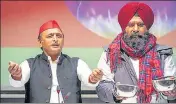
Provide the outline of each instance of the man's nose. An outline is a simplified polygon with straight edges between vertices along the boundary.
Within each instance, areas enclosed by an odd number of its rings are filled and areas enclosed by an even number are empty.
[[[132,31],[134,33],[138,33],[139,31],[138,25],[136,23]]]
[[[54,41],[58,41],[58,37],[55,35],[54,34],[53,39]]]

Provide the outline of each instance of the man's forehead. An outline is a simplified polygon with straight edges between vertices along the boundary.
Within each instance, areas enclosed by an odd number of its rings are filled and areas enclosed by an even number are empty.
[[[142,22],[143,23],[142,19],[138,16],[133,16],[133,18],[128,22]]]
[[[58,33],[62,34],[61,30],[57,28],[51,28],[53,29],[48,29],[42,32],[42,34],[47,34],[54,33]]]

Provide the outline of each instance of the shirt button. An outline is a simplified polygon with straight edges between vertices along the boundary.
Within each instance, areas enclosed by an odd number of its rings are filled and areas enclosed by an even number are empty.
[[[49,103],[49,100],[44,101],[47,103]]]
[[[49,78],[51,78],[52,74],[49,74]]]
[[[48,89],[49,90],[52,88],[49,86]]]
[[[50,67],[50,63],[47,63],[47,66]]]

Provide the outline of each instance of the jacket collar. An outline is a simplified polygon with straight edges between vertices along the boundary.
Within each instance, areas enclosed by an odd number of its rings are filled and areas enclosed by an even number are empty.
[[[41,54],[41,58],[46,61],[49,62],[51,59],[51,57],[46,55],[44,52]],[[61,51],[61,53],[58,57],[57,59],[57,63],[62,63],[63,59],[64,59],[64,55],[62,53]]]

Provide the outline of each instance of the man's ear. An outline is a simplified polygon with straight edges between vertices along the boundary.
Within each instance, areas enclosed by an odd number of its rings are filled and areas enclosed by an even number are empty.
[[[42,40],[40,39],[38,39],[39,47],[42,47]]]
[[[41,37],[42,39],[41,35],[41,33],[38,37],[38,42],[40,47],[42,47],[42,40]]]

